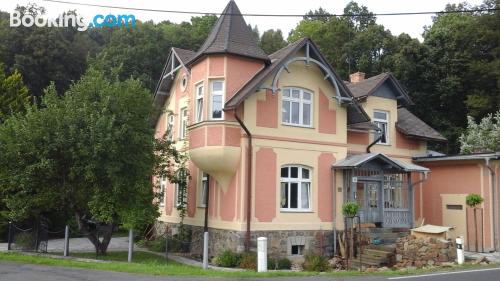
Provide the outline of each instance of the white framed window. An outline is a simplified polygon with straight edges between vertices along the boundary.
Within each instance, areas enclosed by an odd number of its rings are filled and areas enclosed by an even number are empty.
[[[313,96],[311,92],[298,88],[284,88],[282,91],[282,123],[288,125],[301,126],[308,127],[312,127],[313,107]]]
[[[169,114],[167,117],[167,136],[168,140],[172,141],[173,139],[173,132],[174,120],[174,116],[173,114]]]
[[[206,207],[206,196],[209,185],[208,174],[207,174],[203,172],[202,174],[201,183],[200,202],[199,206],[202,207]]]
[[[374,111],[373,120],[374,124],[375,124],[379,127],[380,131],[378,135],[375,137],[379,137],[381,134],[381,138],[377,144],[385,144],[385,145],[389,144],[389,125],[388,127],[389,121],[389,112],[385,111],[376,110]]]
[[[174,205],[175,204],[176,207],[180,206],[182,201],[184,200],[184,195],[180,193],[180,188],[179,184],[175,184]]]
[[[187,131],[188,113],[187,108],[185,107],[180,110],[180,123],[179,138],[181,139],[185,139],[186,137]]]
[[[224,81],[220,80],[215,80],[211,81],[211,88],[210,115],[210,119],[215,120],[222,120],[224,117],[223,107],[224,99]]]
[[[196,86],[196,122],[200,122],[203,121],[203,117],[204,95],[204,88],[203,83],[201,83]]]
[[[285,166],[281,168],[280,195],[280,208],[284,211],[311,211],[311,170],[301,166]]]
[[[159,206],[162,207],[165,205],[166,191],[166,179],[165,177],[161,177],[160,182],[160,199]]]

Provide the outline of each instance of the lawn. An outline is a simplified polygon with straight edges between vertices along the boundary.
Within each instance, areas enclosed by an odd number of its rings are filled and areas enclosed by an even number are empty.
[[[232,272],[212,270],[204,270],[198,267],[181,264],[171,260],[166,260],[162,257],[151,253],[136,251],[134,255],[132,263],[126,263],[127,257],[127,252],[111,252],[106,256],[100,256],[99,259],[115,262],[103,262],[81,261],[63,258],[57,258],[41,255],[26,255],[21,253],[9,252],[11,253],[0,252],[0,260],[16,262],[53,266],[62,266],[86,269],[103,270],[131,273],[150,275],[169,276],[201,276],[218,277],[239,278],[262,277],[283,277],[314,276],[320,274],[313,272],[293,272],[273,271],[265,273],[259,273],[252,271],[244,271]],[[475,268],[495,267],[495,265],[483,266],[467,264],[463,266],[446,269],[439,268],[411,270],[407,271],[392,271],[372,273],[362,273],[355,271],[327,272],[321,276],[339,277],[344,276],[377,275],[391,276],[415,274],[419,274],[440,271],[445,271]],[[72,253],[73,257],[95,259],[95,253]]]

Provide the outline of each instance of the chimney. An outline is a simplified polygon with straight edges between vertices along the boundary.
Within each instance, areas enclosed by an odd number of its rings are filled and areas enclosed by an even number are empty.
[[[365,73],[361,72],[358,71],[358,72],[351,74],[350,75],[350,82],[352,83],[356,83],[364,80],[365,78]]]

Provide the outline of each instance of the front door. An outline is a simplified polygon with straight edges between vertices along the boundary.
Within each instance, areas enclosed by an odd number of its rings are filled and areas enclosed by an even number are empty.
[[[359,214],[362,222],[368,223],[370,222],[374,223],[382,221],[381,212],[381,195],[380,191],[381,187],[380,183],[375,181],[358,181],[356,184],[356,191],[355,195],[357,203],[360,205],[360,209]]]

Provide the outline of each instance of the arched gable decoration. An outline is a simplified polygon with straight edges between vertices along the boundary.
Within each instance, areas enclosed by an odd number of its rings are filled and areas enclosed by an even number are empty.
[[[333,72],[328,65],[319,54],[315,54],[318,59],[311,57],[311,45],[309,41],[305,45],[306,53],[306,57],[293,57],[289,59],[285,62],[283,64],[274,75],[271,87],[270,88],[274,94],[281,90],[278,86],[278,81],[283,71],[291,72],[288,67],[291,63],[303,61],[306,65],[310,65],[312,63],[316,64],[325,74],[324,79],[327,80],[327,78],[336,89],[336,95],[332,97],[337,100],[340,105],[345,104],[349,104],[353,103],[353,98],[341,96],[339,87],[337,81]]]

